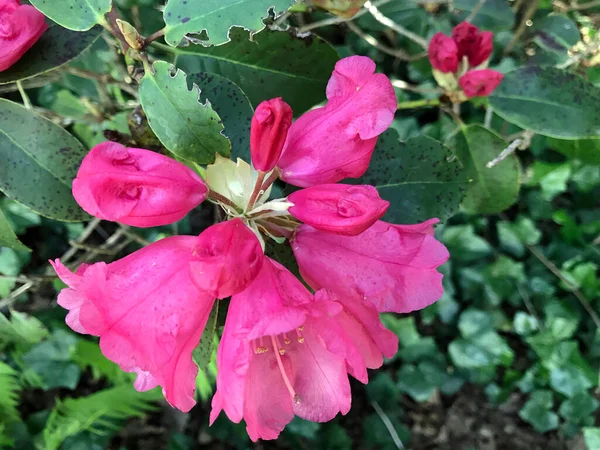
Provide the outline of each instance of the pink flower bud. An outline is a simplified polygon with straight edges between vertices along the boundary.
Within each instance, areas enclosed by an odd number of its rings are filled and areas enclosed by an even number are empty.
[[[502,73],[489,69],[479,70],[469,71],[459,79],[459,84],[467,97],[482,97],[489,96],[501,82],[504,76]]]
[[[45,21],[44,15],[32,6],[28,5],[20,5],[20,0],[0,0],[0,71],[6,70],[21,58],[25,52],[30,49],[45,31],[48,27]]]
[[[292,123],[292,110],[290,106],[280,98],[275,98],[259,104],[252,119],[250,137],[250,145],[252,162],[255,169],[265,172],[270,171],[277,163],[279,159],[290,127]]]
[[[430,62],[434,68],[443,73],[452,73],[458,70],[459,59],[457,46],[453,39],[440,32],[435,34],[430,42],[428,50],[429,58]]]
[[[467,56],[470,66],[473,67],[479,66],[491,56],[493,48],[493,33],[489,32],[480,32],[477,27],[467,22],[463,22],[455,27],[452,32],[452,37],[456,43],[458,50],[458,56],[461,60],[463,56]]]
[[[72,189],[75,199],[85,211],[99,218],[139,227],[147,227],[165,225],[178,221],[206,198],[208,190],[202,179],[191,169],[181,163],[163,155],[147,150],[135,148],[127,148],[120,144],[111,142],[104,142],[94,147],[85,157],[74,180]]]
[[[201,233],[197,239],[190,265],[191,276],[197,287],[202,290],[217,298],[225,298],[242,292],[255,279],[263,264],[264,256],[260,242],[256,236],[238,217],[231,220],[213,225]]]
[[[287,199],[295,205],[289,209],[290,213],[307,224],[317,229],[343,235],[354,236],[363,232],[384,215],[390,203],[381,199],[377,191],[373,186],[367,185],[326,184],[312,187],[297,191],[291,194]]]

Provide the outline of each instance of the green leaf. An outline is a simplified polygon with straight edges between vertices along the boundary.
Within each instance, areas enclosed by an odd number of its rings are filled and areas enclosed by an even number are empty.
[[[73,32],[51,22],[48,29],[25,55],[7,70],[0,72],[0,85],[30,78],[48,72],[64,65],[79,55],[91,46],[99,37],[102,31],[102,27],[97,27],[85,33]]]
[[[494,328],[493,317],[487,312],[479,310],[473,308],[469,308],[462,313],[459,320],[458,327],[461,334],[464,338],[469,339],[481,333],[486,332]]]
[[[556,391],[570,398],[592,387],[592,384],[584,373],[577,367],[573,365],[568,365],[565,367],[559,367],[555,368],[550,371],[550,386]]]
[[[454,8],[470,13],[477,9],[477,13],[472,21],[473,24],[486,30],[501,31],[512,28],[515,18],[515,16],[509,4],[504,0],[487,0],[483,3],[479,0],[454,0]]]
[[[200,39],[204,45],[218,45],[229,41],[229,35],[231,27],[238,26],[254,32],[264,29],[263,18],[267,18],[269,9],[274,8],[276,16],[288,9],[296,0],[203,0],[201,6],[197,2],[186,0],[169,0],[164,11],[164,18],[166,25],[165,39],[169,45],[178,46],[186,34],[194,34],[196,39]],[[202,32],[206,32],[207,37],[205,40]]]
[[[81,373],[79,368],[72,360],[72,356],[77,342],[77,338],[71,334],[62,330],[56,330],[49,339],[33,346],[28,352],[23,355],[22,359],[26,366],[34,371],[41,379],[43,388],[47,390],[58,387],[65,387],[73,390],[77,385]]]
[[[11,228],[2,210],[0,210],[0,247],[3,246],[11,248],[15,250],[22,251],[30,251],[30,249],[21,243]]]
[[[548,142],[550,147],[566,156],[570,159],[578,159],[588,164],[600,165],[600,139],[563,140],[551,138]]]
[[[216,73],[229,79],[242,89],[255,108],[261,101],[281,96],[293,109],[296,116],[325,99],[325,89],[330,76],[339,57],[336,51],[327,43],[316,36],[298,37],[290,32],[264,30],[250,38],[249,32],[241,28],[233,28],[230,32],[231,41],[226,44],[214,47],[204,47],[200,45],[191,45],[185,48],[167,49],[175,54],[175,65],[189,74],[203,72]]]
[[[45,15],[60,25],[68,29],[76,31],[85,31],[91,29],[94,25],[104,23],[105,21],[104,16],[111,8],[111,0],[29,0],[32,4]]]
[[[179,157],[198,164],[210,164],[214,162],[216,152],[227,157],[230,153],[230,141],[221,133],[223,126],[220,118],[212,108],[210,102],[200,103],[200,93],[197,87],[188,90],[185,74],[178,69],[173,77],[171,73],[171,65],[163,61],[159,61],[154,64],[155,74],[148,70],[140,84],[140,101],[153,131],[167,149]]]
[[[209,363],[210,362],[213,351],[215,339],[215,334],[218,316],[219,301],[215,301],[198,345],[193,351],[192,356],[193,360],[200,370],[204,370]]]
[[[496,113],[507,121],[539,134],[562,139],[579,139],[600,136],[600,88],[575,75],[553,67],[526,66],[506,74],[502,82],[489,98],[491,105]]]
[[[466,175],[472,182],[468,184],[465,197],[461,205],[466,212],[474,214],[490,214],[500,212],[508,208],[517,200],[520,187],[520,169],[517,157],[512,154],[492,168],[487,168],[487,163],[495,158],[506,148],[506,144],[502,138],[491,131],[479,125],[473,125],[462,128],[462,133],[457,133],[453,139],[455,153],[465,169]]]
[[[513,323],[513,327],[516,333],[520,335],[526,336],[538,331],[539,325],[538,320],[533,316],[528,314],[521,311],[518,311],[515,315]]]
[[[537,391],[532,394],[531,399],[527,401],[519,413],[519,417],[533,426],[535,430],[541,433],[556,429],[558,426],[558,416],[553,412],[551,410],[553,402],[552,397],[552,393],[549,391]]]
[[[18,420],[19,414],[17,408],[19,404],[19,392],[21,388],[18,382],[18,376],[17,372],[5,363],[0,361],[0,423],[3,424],[14,420]]]
[[[580,392],[562,403],[559,409],[559,414],[568,421],[578,423],[591,416],[598,407],[599,403],[595,398],[586,392]]]
[[[451,342],[448,349],[451,357],[456,366],[470,369],[483,368],[489,366],[502,364],[501,365],[509,366],[514,357],[514,353],[503,338],[494,331],[488,331],[477,335],[470,339],[459,338]]]
[[[588,427],[583,429],[584,439],[586,445],[589,450],[596,450],[600,449],[600,427]]]
[[[232,148],[231,157],[235,162],[238,157],[250,162],[250,126],[253,114],[253,109],[248,98],[238,86],[226,78],[216,74],[202,73],[187,76],[188,85],[195,84],[201,89],[200,101],[206,101],[206,93],[210,95],[209,99],[213,108],[222,120],[224,127],[224,135],[230,140]]]
[[[396,130],[389,129],[379,137],[368,171],[359,180],[346,180],[351,183],[375,185],[383,199],[388,200],[391,204],[384,218],[388,221],[408,224],[421,222],[433,217],[444,221],[456,212],[468,184],[463,169],[450,150],[437,141],[425,136],[412,138],[405,142],[400,141]]]
[[[13,199],[23,204],[42,216],[64,221],[80,221],[88,217],[75,202],[71,192],[71,184],[86,152],[80,142],[59,126],[17,104],[4,99],[0,99],[0,176],[0,190]]]
[[[38,343],[43,339],[49,335],[48,331],[40,321],[34,317],[15,311],[11,311],[10,321],[6,316],[0,314],[0,349],[4,349],[6,345],[14,345],[23,348],[27,348]]]
[[[578,43],[581,37],[576,23],[567,17],[560,15],[550,15],[542,19],[534,21],[533,28],[534,41],[541,47],[548,51],[567,54],[565,52]]]

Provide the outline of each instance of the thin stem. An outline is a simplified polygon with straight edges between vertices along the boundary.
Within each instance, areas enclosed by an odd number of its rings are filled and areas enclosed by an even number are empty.
[[[162,29],[157,31],[151,34],[144,40],[143,44],[142,49],[144,49],[152,43],[152,42],[161,37],[164,36],[166,29],[164,28]]]
[[[134,97],[137,97],[137,93],[135,89],[124,81],[120,81],[107,74],[100,74],[92,71],[70,66],[66,66],[64,70],[66,72],[79,77],[92,80],[97,82],[101,85],[108,84],[114,84],[124,91],[128,93]]]
[[[415,109],[425,107],[431,107],[440,105],[440,99],[421,99],[421,100],[402,102],[398,103],[397,108],[398,110],[407,109]]]
[[[399,450],[403,450],[405,448],[401,440],[389,418],[375,400],[371,404],[382,421],[384,425],[388,431],[395,445]]]
[[[417,86],[408,83],[402,80],[396,80],[391,81],[392,85],[400,89],[412,92],[424,94],[442,94],[443,92],[442,88],[421,88]]]
[[[25,90],[24,89],[20,80],[19,79],[16,83],[19,92],[22,98],[24,106],[28,109],[33,109],[32,104]]]
[[[287,238],[289,241],[293,237],[294,231],[280,226],[275,224],[271,221],[260,221],[257,223],[270,233],[275,236]]]
[[[389,47],[379,42],[376,38],[369,34],[365,32],[355,24],[352,22],[347,22],[346,24],[350,30],[356,34],[372,46],[383,52],[387,54],[395,57],[401,60],[408,61],[414,61],[423,58],[428,54],[426,52],[420,53],[416,55],[412,55],[402,50]]]
[[[487,0],[479,0],[479,1],[475,7],[474,7],[469,15],[465,20],[467,22],[472,22],[478,13],[481,8],[482,8],[486,1]]]
[[[489,128],[487,129],[491,128],[491,125],[493,117],[493,109],[489,104],[486,109],[486,112],[484,120],[484,127]]]
[[[520,22],[515,32],[511,41],[507,45],[504,50],[504,55],[509,54],[515,46],[527,28],[530,24],[530,20],[538,9],[539,0],[531,0],[527,5]]]
[[[336,16],[308,24],[299,28],[298,31],[302,33],[321,27],[330,25],[334,25],[351,21],[356,19],[360,17],[369,12],[367,8],[363,8],[356,13],[353,17],[349,18],[344,18]],[[381,0],[377,2],[371,3],[377,7],[378,7],[391,2],[393,0]]]
[[[273,170],[267,179],[263,182],[262,186],[262,190],[265,192],[281,175],[280,169],[277,167],[273,169]]]
[[[262,171],[258,171],[258,176],[252,193],[245,211],[251,211],[260,195],[264,194],[263,186],[263,182],[266,174]]]
[[[377,21],[395,31],[399,34],[411,40],[426,50],[428,48],[428,44],[427,40],[416,34],[396,23],[390,19],[380,12],[376,5],[370,2],[372,1],[367,1],[364,6],[372,15]]]
[[[209,191],[208,198],[209,200],[214,202],[215,203],[220,203],[231,207],[237,210],[238,209],[236,205],[234,203],[224,196],[214,191],[210,190]]]

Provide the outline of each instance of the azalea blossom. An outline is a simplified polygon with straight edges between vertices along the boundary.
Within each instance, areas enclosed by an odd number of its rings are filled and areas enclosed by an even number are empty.
[[[269,100],[258,106],[253,122],[250,153],[253,166],[240,159],[233,161],[219,156],[204,170],[204,180],[182,163],[152,152],[105,142],[89,151],[72,186],[75,198],[86,211],[101,218],[135,226],[156,226],[176,221],[206,199],[222,208],[228,219],[205,230],[198,236],[167,237],[110,264],[82,265],[73,274],[58,260],[51,263],[68,287],[59,293],[59,304],[69,310],[66,323],[77,332],[99,336],[102,353],[126,371],[138,373],[135,389],[143,390],[161,386],[168,403],[186,412],[194,405],[194,382],[198,369],[191,358],[215,300],[231,296],[223,333],[217,352],[217,389],[212,401],[211,423],[223,411],[233,422],[244,420],[251,439],[275,439],[294,415],[319,423],[348,412],[351,402],[349,375],[366,384],[368,368],[377,368],[397,351],[397,337],[382,325],[379,311],[408,312],[426,307],[442,296],[441,274],[436,269],[448,259],[448,251],[434,237],[435,218],[415,225],[396,225],[381,221],[389,205],[371,185],[336,183],[346,177],[360,177],[366,170],[379,135],[392,123],[397,101],[389,79],[375,72],[375,63],[368,58],[356,56],[339,60],[327,87],[327,105],[305,113],[290,125],[291,109],[280,99]],[[284,266],[263,254],[269,245],[291,245],[307,287]],[[271,199],[272,186],[278,178],[302,188],[283,198]]]
[[[463,101],[467,98],[479,96],[489,96],[499,84],[503,78],[503,74],[487,68],[488,63],[493,51],[493,33],[486,31],[480,31],[478,27],[467,22],[462,22],[453,29],[451,37],[439,32],[434,35],[429,44],[428,50],[429,60],[433,67],[433,75],[440,86],[452,97],[459,101]]]

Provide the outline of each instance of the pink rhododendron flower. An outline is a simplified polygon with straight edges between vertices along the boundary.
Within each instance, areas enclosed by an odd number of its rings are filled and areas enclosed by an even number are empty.
[[[453,29],[452,34],[452,38],[456,43],[458,50],[458,57],[460,61],[465,55],[471,67],[479,66],[491,56],[493,48],[493,33],[487,31],[481,32],[478,27],[467,22],[462,22]]]
[[[212,402],[211,423],[223,409],[230,419],[237,422],[244,418],[251,439],[275,439],[295,414],[305,419],[320,422],[331,420],[338,412],[347,413],[352,402],[347,374],[351,374],[363,382],[367,381],[366,367],[378,367],[382,362],[382,355],[391,356],[397,349],[397,337],[381,325],[375,310],[359,301],[351,304],[353,309],[346,310],[333,294],[323,291],[313,297],[287,269],[267,258],[260,274],[245,292],[232,297],[224,330],[217,354],[218,367],[217,390]]]
[[[449,255],[445,247],[433,237],[433,226],[438,219],[432,219],[421,224],[413,225],[396,225],[379,221],[358,236],[341,236],[320,231],[306,225],[300,226],[291,244],[304,279],[313,289],[328,288],[337,292],[341,296],[365,299],[374,304],[379,312],[390,311],[405,313],[426,307],[440,298],[443,294],[442,275],[436,269],[448,259]]]
[[[105,356],[119,365],[123,371],[138,373],[134,387],[142,392],[160,385],[166,398],[170,404],[184,411],[189,411],[195,403],[194,397],[195,381],[198,370],[192,359],[192,352],[198,344],[215,298],[198,289],[191,280],[189,265],[196,238],[188,236],[177,236],[163,239],[110,264],[100,263],[81,267],[73,274],[58,260],[51,262],[57,274],[69,286],[59,293],[58,304],[69,310],[66,323],[76,332],[100,336],[100,348]]]
[[[238,217],[231,220],[213,225],[201,233],[197,239],[190,265],[191,275],[198,288],[217,298],[225,298],[238,293],[245,289],[254,279],[262,267],[264,256],[261,245],[256,236]]]
[[[20,0],[0,0],[0,71],[4,71],[10,67],[22,57],[35,43],[48,28],[44,15],[32,6],[28,5],[20,5]]]
[[[382,74],[375,74],[375,64],[371,59],[361,56],[352,56],[338,61],[328,84],[326,93],[328,100],[326,106],[309,111],[293,123],[289,131],[286,143],[278,166],[282,172],[282,179],[294,185],[304,187],[327,183],[333,183],[349,177],[356,178],[364,174],[367,168],[379,134],[386,130],[393,120],[397,106],[396,95],[388,78]]]
[[[156,226],[169,224],[181,219],[192,209],[201,203],[206,197],[208,190],[201,178],[191,169],[175,160],[148,150],[133,148],[127,148],[120,144],[112,142],[104,142],[94,147],[84,158],[72,187],[74,197],[78,203],[86,212],[103,219],[140,227]]]
[[[443,73],[457,72],[459,60],[457,45],[454,40],[440,32],[435,34],[430,42],[428,49],[429,60],[433,67]]]
[[[356,235],[361,233],[383,216],[389,206],[389,202],[381,199],[377,191],[373,186],[365,185],[326,184],[307,188],[295,192],[288,196],[288,200],[295,205],[288,210],[291,214],[305,223],[317,229],[334,233],[348,235]]]
[[[489,69],[482,69],[484,70],[469,71],[459,79],[459,83],[464,92],[467,97],[488,96],[493,92],[500,83],[504,76],[502,73]]]
[[[292,123],[293,114],[290,106],[280,98],[277,98],[261,102],[256,109],[251,123],[250,144],[251,157],[254,168],[263,172],[267,172],[273,169],[279,160],[290,127]]]

